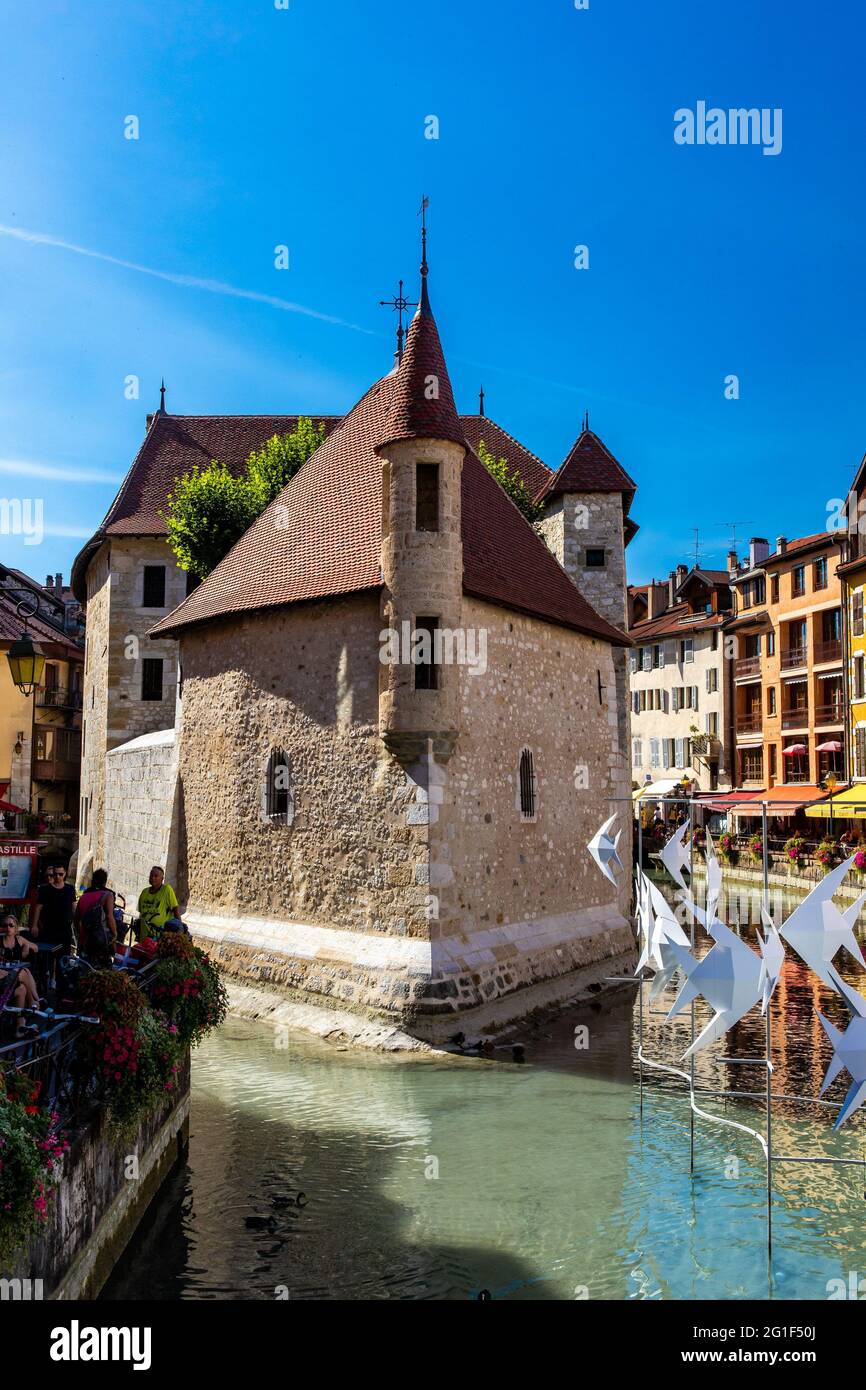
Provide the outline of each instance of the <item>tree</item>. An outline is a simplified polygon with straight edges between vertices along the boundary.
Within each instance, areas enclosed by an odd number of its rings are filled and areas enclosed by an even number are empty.
[[[324,424],[314,425],[308,417],[300,417],[295,430],[282,436],[273,435],[261,449],[250,454],[246,467],[248,480],[259,514],[279,494],[303,464],[321,444],[325,435]]]
[[[176,480],[173,493],[169,495],[166,517],[169,544],[182,568],[202,579],[208,575],[255,520],[281,491],[324,439],[324,425],[315,426],[308,417],[300,417],[294,430],[281,436],[274,435],[258,450],[251,452],[240,477],[233,476],[224,464],[215,459],[207,466],[196,465],[191,472]]]
[[[223,463],[214,460],[206,466],[196,465],[191,472],[176,480],[173,493],[169,494],[166,518],[169,544],[181,567],[201,579],[206,577],[247,529],[257,515],[253,495],[246,477],[235,478]]]
[[[488,471],[519,509],[531,524],[543,517],[543,507],[534,503],[531,495],[518,469],[510,470],[505,458],[496,459],[482,440],[479,444],[478,456]]]

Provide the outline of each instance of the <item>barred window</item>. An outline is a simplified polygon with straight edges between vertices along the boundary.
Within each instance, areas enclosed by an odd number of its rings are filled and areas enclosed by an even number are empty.
[[[533,821],[536,817],[536,784],[534,770],[533,755],[530,749],[525,748],[521,751],[519,763],[519,786],[521,819],[525,821]]]
[[[275,748],[270,753],[266,767],[263,802],[263,817],[272,824],[281,825],[291,825],[294,814],[294,800],[292,792],[290,761],[283,749]]]

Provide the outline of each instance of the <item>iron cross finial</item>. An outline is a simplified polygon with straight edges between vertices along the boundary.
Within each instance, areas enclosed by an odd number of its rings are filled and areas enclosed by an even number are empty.
[[[415,301],[408,301],[404,293],[404,283],[401,278],[398,282],[398,293],[392,299],[379,301],[380,307],[390,307],[397,312],[398,317],[396,358],[398,365],[402,358],[405,333],[403,314],[416,305]]]

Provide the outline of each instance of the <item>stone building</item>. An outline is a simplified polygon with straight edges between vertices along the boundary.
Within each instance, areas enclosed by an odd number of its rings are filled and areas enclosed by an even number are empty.
[[[631,739],[632,778],[637,786],[654,786],[662,796],[685,777],[705,791],[731,787],[734,774],[731,722],[730,662],[726,658],[722,629],[731,616],[732,599],[727,572],[682,566],[671,572],[667,581],[629,587],[630,635],[634,644],[630,657]]]
[[[458,1014],[480,1028],[572,996],[631,952],[628,770],[617,662],[627,647],[623,548],[635,528],[627,515],[635,486],[605,450],[603,477],[592,471],[603,445],[585,429],[575,447],[581,469],[552,471],[485,415],[458,417],[428,294],[425,265],[420,301],[400,362],[343,419],[327,418],[325,442],[204,582],[185,596],[184,576],[171,565],[159,517],[173,478],[201,454],[194,441],[207,434],[207,454],[234,465],[272,434],[291,429],[294,416],[264,421],[154,416],[145,444],[103,526],[76,562],[77,593],[86,594],[89,639],[85,698],[96,715],[82,774],[93,805],[86,841],[90,858],[106,859],[115,884],[128,894],[154,860],[167,859],[192,929],[233,972],[304,998],[385,1018],[431,1040],[453,1033]],[[477,458],[480,441],[519,470],[534,497],[544,496],[550,550]],[[616,892],[593,865],[585,846],[604,818],[622,811],[624,871]],[[142,570],[162,562],[167,616],[151,624],[141,602]],[[141,709],[142,661],[163,662],[161,709]],[[587,570],[592,570],[593,603],[583,592]],[[584,544],[570,544],[577,514]]]

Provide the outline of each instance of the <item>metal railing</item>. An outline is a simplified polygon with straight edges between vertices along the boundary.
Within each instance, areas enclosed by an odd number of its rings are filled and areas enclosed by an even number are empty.
[[[840,703],[817,705],[815,712],[815,726],[840,725],[844,724],[844,706]]]
[[[749,656],[751,657],[740,658],[735,661],[734,673],[736,679],[755,676],[759,676],[761,672],[761,658],[758,656]]]
[[[809,713],[808,706],[804,706],[782,711],[781,726],[783,730],[804,728],[808,728],[809,718]]]
[[[760,732],[762,728],[762,717],[761,713],[751,713],[743,715],[738,715],[736,721],[736,729],[737,733],[747,733]]]
[[[781,653],[781,666],[782,670],[787,670],[807,665],[807,649],[804,645],[803,646],[791,647]]]
[[[59,686],[54,687],[38,686],[36,692],[36,706],[43,708],[54,708],[80,710],[83,705],[83,691]]]
[[[842,660],[842,644],[840,638],[815,644],[813,659],[815,664],[823,664]]]

